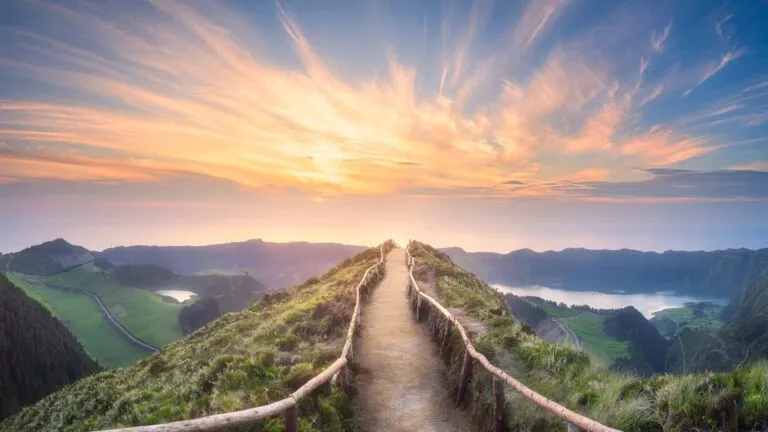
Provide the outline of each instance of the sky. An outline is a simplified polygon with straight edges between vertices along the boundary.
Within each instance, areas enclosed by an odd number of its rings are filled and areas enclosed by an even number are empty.
[[[326,241],[373,245],[389,237],[401,242],[411,237],[438,246],[459,246],[472,251],[557,250],[567,247],[706,250],[735,247],[768,247],[768,26],[768,1],[650,0],[421,1],[385,0],[319,2],[312,0],[249,1],[113,0],[7,0],[0,2],[0,251],[8,252],[58,237],[94,249],[133,244],[209,244],[250,239]]]

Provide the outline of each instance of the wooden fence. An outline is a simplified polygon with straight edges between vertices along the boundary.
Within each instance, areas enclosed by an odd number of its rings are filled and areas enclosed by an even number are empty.
[[[406,251],[406,257],[410,280],[411,293],[417,293],[416,304],[417,320],[422,300],[428,302],[458,329],[466,349],[462,366],[457,398],[462,398],[472,374],[473,365],[475,361],[494,376],[493,388],[494,392],[494,413],[502,413],[505,404],[503,390],[504,383],[511,387],[527,399],[552,413],[566,422],[569,431],[610,432],[621,432],[579,414],[539,394],[491,363],[484,355],[477,351],[471,342],[465,329],[456,317],[436,300],[420,289],[413,275],[415,261],[410,252],[410,241]],[[504,429],[503,423],[499,422],[499,429]]]
[[[361,300],[360,289],[368,279],[370,272],[376,267],[384,263],[384,244],[380,248],[380,260],[367,269],[355,289],[356,298],[355,305],[342,353],[338,359],[321,373],[317,375],[285,399],[267,405],[239,411],[162,424],[124,428],[112,429],[101,432],[201,432],[216,431],[249,424],[253,422],[284,414],[285,432],[297,432],[299,415],[298,408],[299,401],[324,384],[339,376],[344,380],[347,371],[346,367],[352,356],[352,342],[360,321]]]

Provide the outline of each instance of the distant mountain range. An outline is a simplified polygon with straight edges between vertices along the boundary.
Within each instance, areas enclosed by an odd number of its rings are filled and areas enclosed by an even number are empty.
[[[664,253],[646,252],[625,249],[611,250],[566,249],[562,251],[535,252],[529,249],[523,249],[504,254],[484,252],[468,252],[456,247],[442,249],[454,262],[479,276],[489,283],[519,286],[528,285],[542,285],[573,290],[592,290],[606,292],[619,292],[638,293],[664,291],[701,297],[732,298],[751,282],[768,271],[768,249],[751,250],[747,249],[732,249],[708,252],[669,251]]]
[[[341,261],[362,251],[365,247],[359,246],[325,243],[294,242],[288,243],[272,243],[257,239],[241,242],[203,246],[135,246],[119,247],[107,249],[98,254],[116,265],[137,264],[153,264],[167,269],[181,275],[210,274],[249,274],[263,283],[268,289],[272,290],[300,283],[308,278],[325,272]]]

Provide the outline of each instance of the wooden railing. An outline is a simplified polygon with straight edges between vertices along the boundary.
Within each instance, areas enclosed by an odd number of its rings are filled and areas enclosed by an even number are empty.
[[[565,421],[569,431],[610,432],[621,432],[616,429],[610,428],[571,410],[539,394],[491,363],[486,357],[475,349],[465,329],[456,317],[436,300],[421,290],[413,275],[415,261],[409,252],[411,241],[405,251],[410,280],[410,292],[418,295],[416,299],[417,305],[416,309],[417,319],[421,306],[422,298],[430,304],[458,329],[465,346],[465,350],[459,382],[457,398],[462,399],[471,376],[474,360],[494,376],[493,388],[494,392],[494,403],[493,412],[498,415],[503,412],[504,403],[503,384],[508,385],[535,404],[547,410]],[[505,426],[499,421],[497,429],[504,430]]]
[[[370,272],[376,267],[384,263],[384,244],[380,248],[380,260],[367,269],[355,289],[356,301],[341,356],[328,367],[286,398],[271,404],[239,411],[162,424],[124,428],[112,429],[101,432],[200,432],[217,431],[245,425],[284,413],[285,432],[298,432],[298,402],[324,384],[341,375],[341,380],[345,381],[347,371],[346,367],[353,354],[352,342],[360,321],[361,300],[360,289],[368,279]]]

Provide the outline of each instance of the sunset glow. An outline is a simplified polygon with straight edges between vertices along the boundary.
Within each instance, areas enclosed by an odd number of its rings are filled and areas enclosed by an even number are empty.
[[[42,232],[63,230],[96,247],[132,239],[84,234],[107,220],[124,224],[126,232],[135,232],[143,220],[166,221],[170,229],[160,242],[201,243],[248,237],[331,240],[375,244],[386,232],[367,232],[379,216],[390,225],[383,230],[404,238],[421,233],[439,237],[433,242],[445,246],[473,236],[469,248],[560,247],[586,244],[606,247],[592,221],[557,240],[532,244],[532,233],[517,226],[547,213],[530,202],[592,215],[597,202],[632,225],[638,213],[626,205],[646,202],[650,218],[677,217],[678,205],[706,206],[728,203],[729,216],[767,234],[768,226],[750,216],[768,200],[768,32],[761,23],[768,15],[767,5],[750,2],[598,2],[551,0],[523,2],[422,2],[407,9],[405,2],[266,2],[153,0],[137,2],[63,1],[4,2],[0,30],[0,198],[9,221],[40,220],[42,211],[60,214]],[[468,220],[439,216],[466,205],[491,214],[478,236],[459,233],[475,229]],[[637,246],[659,248],[684,245],[702,232],[680,232],[682,243]],[[728,246],[724,240],[689,243],[693,247]],[[190,218],[186,237],[174,231]],[[582,19],[584,8],[598,12]],[[504,241],[491,233],[504,231]],[[130,210],[112,212],[120,204]]]

